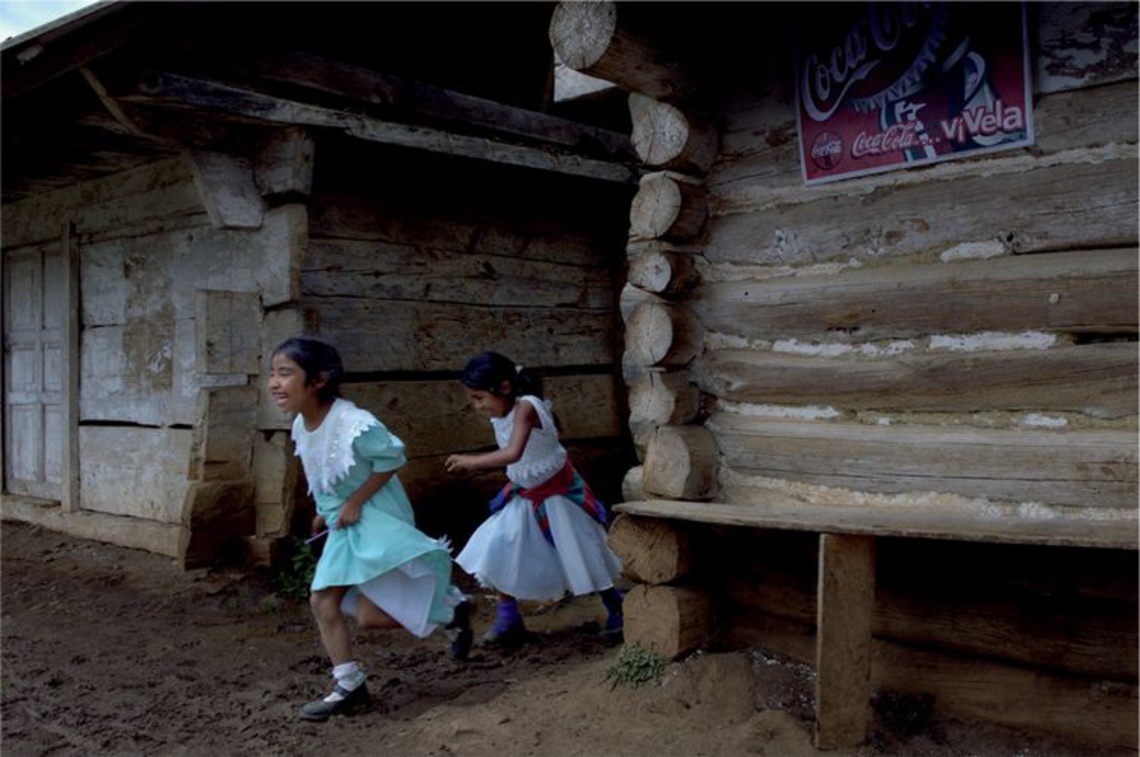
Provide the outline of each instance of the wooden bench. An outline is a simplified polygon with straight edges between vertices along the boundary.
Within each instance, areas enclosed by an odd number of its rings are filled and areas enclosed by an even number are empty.
[[[1136,521],[1059,518],[983,517],[973,513],[896,508],[814,505],[788,499],[752,505],[666,500],[631,501],[614,506],[615,513],[638,517],[762,529],[809,531],[820,533],[818,582],[816,590],[816,746],[822,750],[849,747],[866,742],[871,716],[870,683],[872,638],[871,621],[875,590],[875,539],[880,536],[1127,550],[1140,548]]]

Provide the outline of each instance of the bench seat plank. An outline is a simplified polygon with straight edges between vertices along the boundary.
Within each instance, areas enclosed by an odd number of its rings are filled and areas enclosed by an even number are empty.
[[[669,500],[624,501],[613,508],[618,513],[722,525],[829,533],[1062,546],[1088,547],[1137,550],[1140,546],[1136,520],[1121,519],[1032,518],[1005,516],[989,518],[970,513],[897,508],[816,505],[788,499],[777,499],[763,504],[749,505]]]

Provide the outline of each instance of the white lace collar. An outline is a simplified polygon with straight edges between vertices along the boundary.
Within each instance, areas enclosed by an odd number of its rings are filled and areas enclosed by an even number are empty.
[[[306,430],[303,417],[299,415],[294,419],[292,431],[296,455],[301,457],[311,493],[330,494],[334,485],[345,477],[354,463],[353,440],[368,428],[380,424],[371,413],[342,398],[337,398],[318,428],[312,431]]]

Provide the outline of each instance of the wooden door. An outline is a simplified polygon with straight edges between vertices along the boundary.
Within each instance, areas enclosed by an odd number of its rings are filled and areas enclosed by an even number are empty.
[[[3,297],[4,405],[4,490],[9,493],[60,500],[62,496],[65,412],[63,331],[67,297],[64,263],[57,244],[22,248],[4,253]]]

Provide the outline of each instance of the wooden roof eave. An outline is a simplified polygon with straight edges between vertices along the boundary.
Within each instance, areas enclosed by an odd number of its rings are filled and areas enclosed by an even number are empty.
[[[422,85],[415,96],[401,95],[418,112],[427,100],[437,103],[434,126],[390,120],[369,114],[376,104],[361,102],[357,109],[342,103],[332,106],[272,94],[244,81],[240,87],[213,79],[149,70],[128,94],[109,95],[122,110],[140,107],[184,113],[194,111],[227,122],[329,130],[374,142],[624,184],[634,185],[638,178],[633,159],[622,161],[592,156],[587,149],[575,149],[569,145],[586,145],[596,152],[596,136],[600,129]],[[480,134],[471,133],[470,118],[477,113]],[[451,106],[451,116],[445,119],[441,103]],[[556,123],[559,128],[552,136],[547,127]],[[608,142],[618,144],[617,134],[606,138]]]

